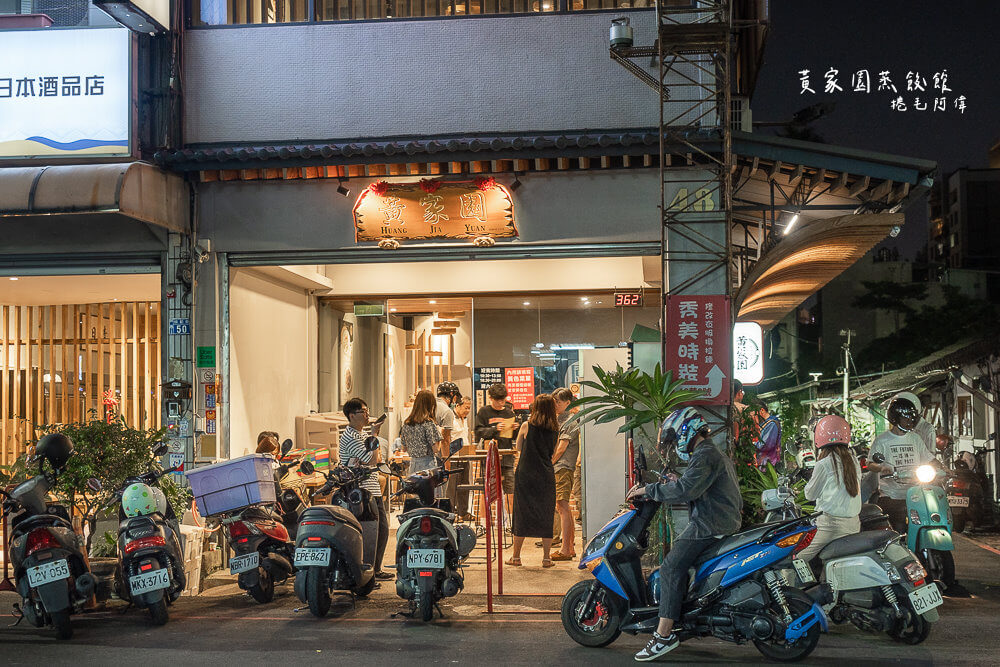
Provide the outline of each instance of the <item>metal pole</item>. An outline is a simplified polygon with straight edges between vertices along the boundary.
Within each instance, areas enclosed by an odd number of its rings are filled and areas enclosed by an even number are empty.
[[[227,253],[218,253],[219,270],[218,274],[219,286],[220,333],[220,368],[221,380],[218,399],[218,408],[221,412],[221,440],[220,457],[227,460],[231,457],[230,380],[230,267]]]
[[[850,341],[853,330],[846,330],[847,342],[843,345],[844,353],[843,382],[843,388],[842,407],[845,420],[849,418],[849,392],[850,360]]]

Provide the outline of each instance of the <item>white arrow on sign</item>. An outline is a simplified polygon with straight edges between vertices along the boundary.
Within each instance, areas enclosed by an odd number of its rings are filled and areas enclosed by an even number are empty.
[[[721,392],[723,381],[725,377],[725,372],[720,369],[717,365],[713,365],[713,367],[708,371],[707,376],[708,383],[706,385],[694,386],[689,385],[684,387],[685,389],[700,390],[705,391],[704,395],[699,399],[708,399],[715,398]]]

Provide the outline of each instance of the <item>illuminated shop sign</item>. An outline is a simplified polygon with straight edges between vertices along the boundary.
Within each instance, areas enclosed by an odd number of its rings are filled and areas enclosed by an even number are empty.
[[[754,385],[760,383],[763,378],[764,369],[762,332],[761,326],[755,322],[738,322],[734,324],[733,335],[733,369],[734,377],[746,385]]]
[[[392,244],[401,240],[446,239],[473,239],[477,244],[490,245],[495,238],[513,238],[518,236],[510,193],[492,178],[482,178],[474,181],[452,182],[428,178],[417,182],[391,183],[384,181],[374,183],[362,192],[353,208],[357,241],[378,241]]]
[[[97,157],[130,155],[129,108],[130,73],[129,68],[130,41],[129,31],[123,28],[91,29],[58,29],[7,31],[0,40],[0,158]]]

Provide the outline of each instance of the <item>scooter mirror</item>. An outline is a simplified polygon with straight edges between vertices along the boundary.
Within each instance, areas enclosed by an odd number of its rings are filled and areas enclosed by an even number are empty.
[[[871,456],[871,461],[877,464],[882,464],[885,460],[884,456],[879,452],[877,452]]]
[[[101,491],[104,485],[96,478],[92,477],[88,479],[86,484],[88,489],[95,493]]]
[[[314,465],[310,461],[307,460],[300,462],[299,467],[300,471],[308,475],[312,474],[315,470]]]
[[[165,442],[161,441],[156,444],[152,449],[153,454],[158,457],[165,455],[169,450],[169,445]]]
[[[282,456],[286,455],[290,452],[293,447],[293,443],[291,439],[285,439],[281,445],[281,452]]]

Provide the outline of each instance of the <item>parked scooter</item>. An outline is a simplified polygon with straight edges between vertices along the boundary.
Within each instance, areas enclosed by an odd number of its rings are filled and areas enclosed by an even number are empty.
[[[990,481],[985,473],[985,464],[986,454],[994,452],[994,448],[976,447],[973,452],[964,452],[953,461],[953,476],[947,480],[945,487],[949,506],[952,511],[955,530],[962,533],[965,529],[970,520],[977,529],[993,526],[995,522]],[[993,432],[988,439],[995,439],[997,434]]]
[[[164,625],[169,619],[167,607],[179,597],[185,586],[185,576],[177,517],[165,494],[155,485],[164,475],[181,470],[183,465],[162,470],[151,469],[140,475],[127,479],[105,510],[118,503],[118,564],[115,577],[115,588],[118,596],[136,606],[147,608],[155,625]],[[152,453],[157,457],[163,456],[168,450],[166,443],[159,443]]]
[[[292,565],[296,531],[300,513],[305,510],[305,504],[295,487],[282,488],[280,481],[288,475],[293,464],[285,462],[276,469],[276,502],[274,508],[268,505],[246,507],[222,515],[222,523],[234,555],[230,560],[230,574],[236,574],[239,587],[248,592],[257,602],[266,603],[273,601],[275,584],[285,582],[296,571]],[[281,447],[282,457],[292,449],[292,441],[286,438]]]
[[[826,631],[826,615],[817,603],[798,589],[787,586],[774,569],[788,563],[791,556],[808,546],[816,530],[806,517],[756,527],[722,539],[699,557],[682,610],[682,616],[673,629],[681,641],[710,636],[736,643],[752,641],[760,653],[774,660],[793,661],[804,659],[816,648],[821,630]],[[590,570],[596,580],[577,582],[564,597],[561,615],[564,628],[572,639],[587,647],[602,647],[614,641],[623,631],[633,634],[654,632],[658,624],[659,570],[644,578],[640,559],[648,544],[648,528],[660,504],[640,496],[602,528],[586,547],[578,567]],[[640,472],[645,468],[640,451],[636,458]]]
[[[404,502],[403,512],[398,518],[396,557],[397,570],[396,591],[398,596],[410,602],[412,616],[419,612],[422,621],[430,621],[440,599],[454,596],[464,588],[464,577],[461,569],[462,563],[476,545],[476,532],[466,525],[454,526],[456,515],[450,512],[451,507],[449,499],[434,499],[434,489],[446,483],[449,476],[462,470],[446,470],[443,463],[439,467],[415,473],[404,479],[393,471],[389,472],[402,480],[402,488],[394,495],[415,494]],[[461,449],[462,442],[460,438],[450,444],[449,458]]]
[[[861,532],[832,541],[819,552],[819,584],[828,588],[833,602],[825,606],[831,620],[838,624],[850,622],[861,630],[879,633],[885,632],[895,640],[910,644],[918,644],[928,637],[931,624],[939,618],[935,608],[943,603],[940,591],[934,583],[926,581],[926,571],[915,554],[900,543],[902,536],[888,528],[888,517],[876,506],[864,503],[861,514]],[[787,488],[779,488],[777,494],[764,492],[762,498],[781,498],[783,510],[789,518],[799,514],[799,508]],[[800,580],[805,587],[816,581],[815,569],[796,557],[791,561]],[[814,591],[807,588],[806,592],[815,598]]]
[[[898,468],[892,473],[881,477],[892,477],[904,483],[913,483],[906,493],[907,547],[918,555],[932,580],[941,582],[947,587],[955,581],[955,569],[953,555],[954,545],[951,533],[951,513],[942,484],[947,475],[944,470],[928,464]],[[879,464],[884,463],[884,458],[879,452],[872,457],[873,462]]]
[[[40,441],[29,463],[39,463],[39,474],[8,492],[0,490],[3,498],[1,515],[8,519],[12,531],[5,551],[11,558],[16,589],[22,600],[20,608],[15,604],[14,611],[36,627],[53,626],[58,639],[68,639],[74,634],[69,615],[81,610],[82,606],[93,593],[97,583],[87,566],[81,537],[74,532],[67,509],[61,505],[47,503],[48,492],[54,487],[72,452],[72,443],[62,434],[51,434]],[[98,479],[90,479],[87,484],[94,492],[101,489]],[[44,469],[47,461],[50,469]]]
[[[344,466],[338,466],[328,473],[322,473],[327,481],[315,494],[322,495],[333,491],[330,504],[308,507],[301,515],[296,538],[293,564],[297,570],[294,587],[297,597],[304,602],[315,616],[325,617],[331,605],[331,591],[346,590],[358,597],[366,597],[376,586],[373,568],[377,537],[377,510],[373,495],[359,483],[376,472],[376,468],[359,465],[355,457]],[[303,461],[298,467],[308,475],[316,470],[310,461]]]

